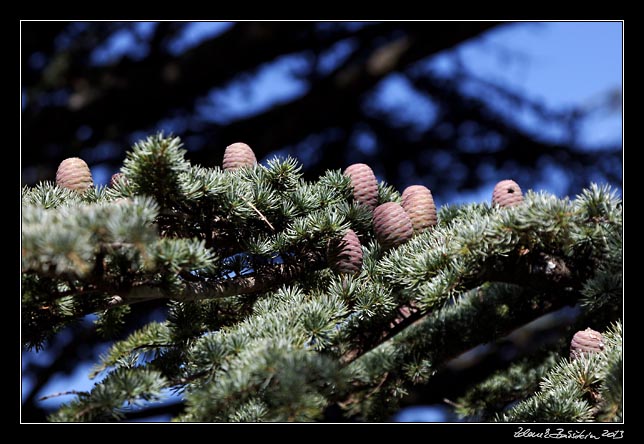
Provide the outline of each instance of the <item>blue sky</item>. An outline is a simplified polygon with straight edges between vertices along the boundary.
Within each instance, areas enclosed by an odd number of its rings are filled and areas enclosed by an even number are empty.
[[[602,99],[610,90],[622,90],[622,24],[618,22],[599,22],[585,23],[556,22],[552,23],[520,23],[508,24],[493,30],[480,38],[439,54],[427,62],[427,67],[448,75],[458,65],[482,79],[500,82],[552,109],[562,109],[590,107]],[[275,103],[292,99],[305,91],[305,85],[293,75],[302,61],[297,57],[285,56],[251,74],[252,82],[231,84],[226,87],[214,89],[199,103],[198,109],[220,123],[257,112]],[[374,98],[381,106],[414,110],[401,116],[421,124],[432,119],[433,106],[430,100],[418,98],[401,76],[392,75],[378,85]],[[622,116],[620,112],[598,113],[592,115],[582,129],[581,140],[589,147],[622,141]],[[109,63],[120,54],[127,53],[135,57],[144,57],[144,49],[137,46],[135,37],[125,31],[116,34],[105,47],[99,47],[92,57],[95,64]],[[204,39],[225,31],[231,23],[192,23],[169,47],[174,54],[187,50]],[[86,378],[91,366],[81,365],[69,376],[56,376],[40,395],[69,390],[89,390],[94,383]],[[556,139],[561,129],[546,125],[524,110],[505,109],[522,125],[541,137]],[[548,171],[540,188],[560,195],[565,171]],[[487,200],[495,183],[488,183],[475,192],[458,195],[451,203]],[[324,63],[327,68],[340,60],[351,43],[343,41]],[[97,184],[105,184],[113,172],[100,164],[92,169]],[[47,360],[47,353],[25,353],[23,365],[31,359]],[[152,31],[154,23],[142,23],[136,27],[141,36]],[[159,126],[171,131],[176,122],[169,120]],[[62,397],[47,401],[47,405],[54,405],[71,397]],[[96,147],[89,150],[100,158],[100,150],[107,147]],[[469,93],[476,95],[482,92],[471,84]],[[31,382],[25,379],[23,385],[27,394]],[[368,136],[363,142],[363,148],[369,150]],[[416,418],[417,409],[410,417]]]
[[[426,63],[427,67],[447,76],[455,72],[457,65],[482,80],[499,83],[524,96],[553,110],[592,107],[611,91],[622,89],[622,24],[614,22],[552,22],[548,23],[511,23],[492,30],[481,38],[467,42],[453,50],[440,53]],[[388,107],[401,110],[412,109],[407,114],[401,111],[400,115],[407,115],[410,122],[418,121],[427,124],[435,108],[430,101],[417,96],[403,77],[394,75],[384,80],[379,86],[379,101]],[[465,92],[483,99],[532,134],[550,141],[562,141],[563,126],[542,121],[527,109],[518,109],[494,96],[489,96],[489,90],[469,82],[464,88]],[[610,143],[621,144],[622,113],[598,113],[590,115],[581,129],[579,140],[586,148],[600,147]],[[547,167],[542,181],[535,187],[560,195],[565,188],[566,172],[559,169]],[[452,204],[484,200],[490,196],[497,179],[493,179],[478,190],[449,197]],[[437,205],[445,204],[437,195]]]

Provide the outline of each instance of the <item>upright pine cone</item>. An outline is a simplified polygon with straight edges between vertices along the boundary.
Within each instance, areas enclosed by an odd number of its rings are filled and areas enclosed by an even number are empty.
[[[223,161],[223,170],[235,170],[245,166],[254,166],[257,162],[256,157],[252,149],[246,143],[235,143],[228,146],[225,150]]]
[[[367,206],[372,212],[377,205],[378,201],[378,182],[371,168],[367,164],[359,163],[350,166],[345,169],[344,174],[350,177],[353,188],[353,196],[358,203]]]
[[[584,353],[594,353],[601,352],[605,346],[602,334],[589,328],[585,329],[587,330],[579,331],[572,338],[570,346],[570,358],[574,360],[579,357]]]
[[[83,192],[94,186],[91,172],[86,162],[79,158],[74,157],[72,158],[68,158],[62,161],[57,169],[56,180],[57,185],[63,187],[79,192]]]
[[[403,244],[411,238],[413,234],[413,228],[411,220],[401,205],[395,202],[388,202],[378,206],[375,210],[373,217],[374,229],[378,242],[386,249],[394,247]]]
[[[437,213],[432,194],[430,190],[424,186],[420,185],[408,186],[403,192],[402,197],[402,207],[408,215],[411,220],[413,227],[415,233],[420,233],[428,228],[437,224]]]
[[[363,258],[361,244],[356,234],[353,230],[349,229],[344,235],[341,240],[334,244],[332,244],[327,253],[329,263],[332,269],[339,273],[346,274],[355,274],[359,272],[362,266]]]
[[[123,180],[124,176],[122,173],[116,173],[112,175],[110,181],[110,187],[114,187],[117,182],[121,180]]]
[[[497,183],[494,189],[492,199],[492,204],[504,207],[508,207],[520,204],[523,200],[522,192],[518,184],[511,180],[504,180]]]

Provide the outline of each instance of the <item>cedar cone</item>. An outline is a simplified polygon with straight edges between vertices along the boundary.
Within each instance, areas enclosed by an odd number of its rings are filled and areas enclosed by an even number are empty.
[[[350,177],[353,188],[353,196],[358,203],[367,206],[372,212],[377,205],[378,201],[378,182],[371,168],[368,165],[361,163],[351,165],[345,169],[344,174]]]
[[[403,192],[402,197],[402,207],[408,215],[411,220],[415,234],[425,231],[428,228],[437,224],[437,213],[433,198],[430,190],[424,186],[420,185],[408,186]]]
[[[116,173],[112,175],[110,181],[110,187],[114,187],[114,186],[118,181],[123,180],[124,180],[124,175],[121,173]]]
[[[570,358],[574,360],[579,357],[584,353],[594,353],[601,352],[605,346],[602,334],[589,328],[585,330],[576,332],[571,340],[570,349]]]
[[[341,240],[331,246],[328,251],[328,260],[331,267],[336,272],[344,274],[356,274],[361,270],[363,258],[361,244],[356,234],[353,230],[349,229],[344,235]]]
[[[79,158],[74,157],[72,158],[68,158],[62,161],[57,169],[56,180],[57,185],[66,188],[79,192],[83,192],[94,186],[91,172],[86,162]]]
[[[378,206],[375,210],[373,217],[374,229],[378,242],[386,249],[400,245],[409,240],[413,234],[413,228],[411,220],[401,205],[395,202],[388,202]]]
[[[518,184],[511,180],[504,180],[497,183],[494,189],[492,199],[492,204],[504,207],[508,207],[520,204],[523,200],[522,192]]]
[[[256,157],[252,149],[246,143],[235,143],[226,147],[223,159],[223,170],[235,170],[245,166],[254,166],[257,162]]]

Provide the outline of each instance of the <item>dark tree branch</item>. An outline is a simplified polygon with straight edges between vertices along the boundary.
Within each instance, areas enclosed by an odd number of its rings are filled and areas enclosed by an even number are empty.
[[[33,361],[23,370],[23,377],[30,376],[34,381],[30,391],[22,403],[21,417],[24,422],[42,422],[46,420],[46,416],[51,412],[41,406],[37,399],[46,385],[57,375],[70,373],[82,362],[96,359],[95,346],[101,343],[102,339],[93,326],[89,327],[82,324],[75,324],[68,327],[74,339],[67,344],[61,336],[56,336],[49,348],[49,352],[55,355],[52,361],[45,364],[39,364]],[[124,338],[130,333],[141,326],[142,319],[161,307],[160,301],[152,301],[132,307],[131,316],[128,317],[120,337]]]
[[[80,125],[92,127],[93,135],[82,143],[86,146],[105,140],[124,140],[127,134],[145,128],[166,116],[168,112],[192,107],[194,100],[214,86],[224,84],[241,73],[250,72],[282,55],[307,50],[314,41],[320,43],[313,26],[307,23],[243,22],[214,39],[211,39],[177,57],[153,57],[136,62],[125,58],[115,66],[89,69],[72,82],[77,85],[73,98],[65,106],[52,106],[42,109],[26,108],[23,114],[23,152],[28,152],[35,162],[50,162],[49,155],[43,147],[53,144],[68,144],[74,141],[74,134]],[[322,43],[327,47],[344,38],[363,35],[377,36],[385,30],[393,28],[393,23],[368,26],[357,32],[340,29],[327,35]],[[72,144],[56,155],[56,161],[68,156],[76,149]]]
[[[562,258],[543,253],[533,254],[528,252],[517,259],[503,258],[485,266],[485,270],[482,274],[482,280],[511,283],[526,286],[538,291],[559,291],[569,288],[579,289],[580,283],[584,281],[579,279],[573,274],[566,263]],[[582,268],[581,272],[585,271],[583,265],[578,264],[577,269]]]
[[[260,266],[250,275],[244,275],[218,282],[188,274],[189,279],[184,279],[186,285],[182,294],[165,292],[159,282],[154,281],[135,284],[126,289],[111,287],[109,283],[105,283],[83,292],[85,298],[88,294],[108,294],[112,296],[102,301],[98,304],[88,304],[79,311],[73,314],[73,318],[80,318],[90,314],[116,307],[163,299],[173,299],[183,301],[187,301],[222,298],[239,295],[259,293],[274,289],[280,286],[326,266],[326,258],[319,252],[309,252],[301,254],[296,262]],[[59,321],[66,320],[62,317]]]
[[[438,120],[449,125],[452,130],[450,136],[445,136],[440,125],[434,125],[418,136],[407,128],[396,128],[388,122],[390,116],[383,114],[365,117],[370,129],[377,135],[380,145],[378,161],[390,183],[401,186],[397,166],[406,161],[412,163],[418,176],[432,178],[431,188],[439,192],[444,188],[455,189],[454,181],[444,182],[439,179],[448,175],[455,164],[463,165],[467,171],[458,182],[458,189],[471,189],[480,185],[481,178],[476,172],[481,165],[489,165],[497,170],[505,168],[509,162],[513,162],[515,173],[517,168],[522,168],[521,176],[541,174],[533,168],[542,159],[549,159],[579,173],[571,176],[574,182],[575,176],[584,177],[583,169],[594,168],[601,170],[612,180],[619,180],[614,175],[612,160],[619,162],[621,155],[620,147],[612,146],[588,151],[574,148],[563,143],[553,142],[530,134],[513,123],[483,100],[473,97],[465,96],[459,92],[458,86],[463,79],[441,79],[426,75],[407,76],[419,93],[424,94],[433,101],[438,103],[441,115]],[[475,122],[483,133],[478,135],[481,139],[488,134],[498,137],[500,143],[490,147],[481,144],[478,149],[462,149],[463,142],[472,142],[474,135],[462,134],[462,128]],[[446,165],[438,159],[446,156],[454,158]]]
[[[217,157],[213,159],[214,147],[221,147],[238,140],[245,140],[253,147],[259,157],[284,146],[298,142],[310,134],[319,132],[329,128],[349,128],[359,114],[364,94],[385,76],[433,54],[481,34],[499,24],[492,22],[472,22],[454,27],[452,23],[439,22],[421,26],[410,27],[406,36],[396,38],[381,46],[374,47],[357,61],[353,58],[311,88],[306,95],[285,104],[276,106],[268,112],[232,123],[213,132],[209,146],[192,156],[196,162],[208,165],[221,160]],[[334,157],[329,152],[325,156]]]
[[[204,282],[192,284],[190,290],[180,296],[181,300],[192,300],[220,298],[238,295],[258,293],[274,289],[283,284],[299,278],[316,270],[323,268],[326,264],[325,259],[319,253],[311,253],[306,257],[301,257],[296,263],[261,266],[252,276],[242,276],[217,283]]]
[[[342,28],[319,37],[310,24],[243,23],[176,58],[146,59],[140,62],[125,60],[113,67],[97,69],[84,76],[70,102],[73,106],[51,106],[41,109],[27,107],[23,114],[23,153],[28,154],[31,163],[53,168],[63,158],[72,156],[83,146],[91,146],[101,141],[117,141],[123,143],[132,131],[143,130],[172,112],[191,109],[196,98],[214,86],[223,84],[241,73],[250,71],[280,55],[308,50],[314,40],[319,48],[327,49],[337,41],[347,38],[360,42],[360,48],[342,71],[323,78],[303,97],[254,117],[237,122],[224,128],[212,124],[210,132],[202,127],[198,133],[210,142],[197,153],[190,153],[194,160],[205,165],[219,163],[220,150],[232,141],[245,140],[252,145],[260,157],[273,150],[300,141],[304,135],[334,127],[345,128],[355,119],[364,93],[388,73],[475,36],[497,25],[493,22],[410,24],[387,22],[368,26],[352,32]],[[92,128],[92,135],[82,142],[74,136],[82,124]],[[389,47],[378,42],[392,39],[396,41]],[[407,33],[407,37],[396,37],[395,30]],[[60,150],[52,151],[43,147],[59,145]],[[118,158],[112,157],[114,164],[118,165]]]
[[[30,392],[24,400],[22,404],[22,416],[23,420],[34,421],[45,421],[47,412],[37,404],[37,399],[38,395],[54,375],[61,373],[67,373],[71,372],[82,357],[85,344],[95,342],[98,338],[96,332],[92,329],[88,329],[80,325],[71,327],[75,340],[70,342],[62,347],[53,360],[53,362],[46,365],[42,365],[33,364],[29,371],[37,376]]]
[[[409,393],[402,401],[402,406],[447,402],[446,398],[455,399],[460,396],[473,384],[480,382],[499,369],[506,368],[509,363],[526,356],[534,356],[535,352],[542,354],[547,350],[560,348],[560,340],[562,336],[568,333],[575,322],[576,316],[570,314],[579,312],[573,309],[566,307],[541,317],[547,316],[551,318],[546,327],[536,327],[533,323],[529,323],[514,330],[509,334],[494,341],[484,347],[480,347],[477,353],[457,356],[446,361],[428,383],[419,384],[409,388]],[[507,398],[506,403],[510,402],[517,398]]]
[[[166,415],[172,418],[177,416],[183,413],[185,409],[185,402],[181,401],[148,407],[137,410],[125,412],[124,415],[126,421],[135,421],[156,416]]]
[[[545,254],[528,254],[523,256],[518,260],[512,258],[502,259],[496,259],[484,265],[479,276],[464,283],[468,288],[474,288],[486,282],[503,282],[526,286],[540,292],[557,295],[554,301],[545,298],[546,302],[529,311],[525,318],[517,318],[519,323],[512,323],[511,328],[515,327],[567,304],[574,302],[570,297],[562,297],[563,294],[570,294],[570,289],[578,289],[580,283],[585,281],[572,273],[569,265],[561,258]],[[347,365],[374,348],[390,339],[416,322],[426,320],[430,313],[405,304],[399,307],[399,313],[394,320],[380,331],[358,339],[356,346],[346,352],[340,359],[343,364]],[[581,259],[574,269],[577,274],[588,273]]]
[[[424,347],[432,347],[431,357],[433,369],[443,369],[448,362],[472,348],[508,335],[514,330],[542,316],[569,305],[574,305],[576,293],[562,291],[546,293],[540,303],[535,303],[530,298],[513,300],[513,316],[504,318],[495,325],[473,325],[472,333],[461,337],[456,325],[443,325],[442,329],[434,332],[434,340],[424,341]],[[378,385],[383,386],[398,380],[408,358],[402,355],[385,374],[385,381],[378,381]],[[435,322],[431,315],[427,315],[416,321],[414,335],[426,334],[424,326],[431,326]],[[347,365],[359,358],[367,351],[359,352],[352,350],[350,354],[346,354],[342,362]],[[489,303],[479,308],[480,315],[485,317],[499,308],[494,304]],[[352,403],[355,398],[355,392],[346,399],[337,399],[337,404],[346,406]],[[367,396],[373,388],[372,384],[361,388]],[[414,349],[413,353],[419,354],[430,353],[428,349]]]

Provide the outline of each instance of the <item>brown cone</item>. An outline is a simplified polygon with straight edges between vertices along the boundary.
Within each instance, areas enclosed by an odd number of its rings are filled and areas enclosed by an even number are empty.
[[[112,175],[110,181],[110,187],[114,187],[117,182],[121,180],[123,180],[124,176],[122,173],[116,173]]]
[[[373,220],[376,237],[379,243],[385,248],[391,248],[402,244],[410,239],[413,234],[413,228],[411,220],[400,204],[393,202],[387,202],[377,207],[374,212]]]
[[[224,170],[235,170],[247,166],[254,166],[257,162],[256,157],[252,149],[246,143],[234,143],[227,147],[224,154],[222,166]]]
[[[367,207],[372,211],[374,210],[378,202],[378,182],[371,168],[367,164],[359,163],[350,166],[345,169],[344,174],[350,177],[353,188],[353,192],[354,200]]]
[[[79,192],[83,192],[94,186],[91,172],[86,162],[79,158],[74,157],[72,158],[68,158],[62,161],[57,169],[56,180],[57,185],[63,187]]]
[[[589,328],[585,329],[587,330],[579,331],[572,338],[570,346],[570,358],[574,360],[584,353],[594,353],[601,352],[605,346],[602,334]]]
[[[504,207],[508,207],[520,204],[523,201],[523,197],[521,189],[517,183],[511,180],[504,180],[497,183],[494,189],[492,199],[492,204]]]
[[[419,233],[437,224],[437,214],[436,209],[431,191],[423,185],[414,185],[408,187],[403,191],[402,198],[402,207],[408,215],[412,223],[413,227],[415,233]]]
[[[356,234],[353,230],[349,229],[344,235],[342,239],[329,248],[328,255],[328,261],[333,270],[338,273],[347,274],[355,274],[359,272],[362,266],[363,256],[360,242]]]

